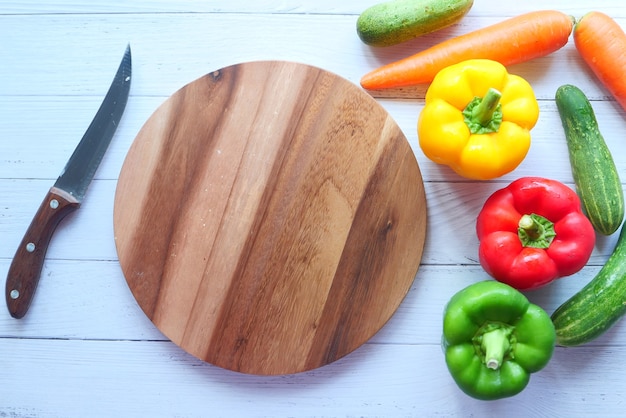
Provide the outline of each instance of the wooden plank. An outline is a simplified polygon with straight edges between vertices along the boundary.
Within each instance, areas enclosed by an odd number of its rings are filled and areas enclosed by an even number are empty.
[[[7,139],[0,144],[0,179],[48,179],[54,182],[86,129],[102,99],[98,97],[38,97],[13,97],[9,100],[0,100],[0,113],[6,116],[0,120],[0,136]],[[573,183],[564,133],[554,100],[541,100],[540,105],[540,115],[538,123],[531,132],[532,140],[530,151],[523,163],[513,172],[495,181],[507,182],[521,176],[536,175],[553,178],[569,183]],[[132,96],[112,142],[96,175],[96,179],[116,180],[118,176],[127,153],[138,132],[150,116],[167,97]],[[403,131],[417,158],[425,182],[460,182],[465,181],[448,169],[435,164],[425,157],[419,146],[416,128],[418,114],[423,106],[423,101],[414,100],[380,99],[380,104],[386,109]],[[626,153],[618,152],[623,142],[621,132],[626,131],[626,120],[614,101],[594,100],[592,102],[600,128],[613,155],[622,180],[626,183]],[[547,159],[551,164],[544,164]]]
[[[99,416],[201,417],[304,416],[463,416],[468,410],[481,417],[519,416],[592,416],[602,410],[602,416],[619,416],[626,387],[621,369],[615,366],[615,351],[611,349],[581,348],[575,350],[557,349],[552,361],[545,369],[533,375],[525,391],[516,397],[493,402],[477,401],[464,395],[452,381],[442,361],[441,348],[437,345],[407,345],[367,344],[344,359],[318,370],[294,375],[265,377],[237,374],[199,362],[168,342],[155,342],[49,340],[0,339],[0,351],[9,354],[4,356],[3,373],[24,377],[4,386],[0,413],[15,416],[43,416],[84,417],[95,413]],[[595,373],[599,369],[603,370],[601,378]]]
[[[397,46],[386,48],[370,48],[357,39],[354,15],[259,15],[253,20],[246,14],[209,13],[205,14],[178,14],[52,15],[0,15],[0,26],[7,35],[0,47],[1,56],[19,56],[20,60],[8,60],[0,69],[0,76],[13,82],[0,85],[0,95],[95,95],[101,98],[105,93],[126,44],[130,43],[133,50],[133,69],[134,77],[131,95],[168,96],[184,85],[207,73],[232,64],[263,59],[290,60],[317,66],[340,75],[355,83],[367,72],[379,66],[404,57],[448,38],[499,21],[497,17],[466,17],[462,24]],[[549,56],[511,67],[511,71],[529,79],[541,100],[553,100],[555,83],[568,82],[578,85],[593,99],[607,99],[611,96],[595,80],[575,51],[571,43]],[[423,98],[425,86],[382,94],[416,99]],[[69,47],[79,38],[85,47]],[[27,35],[33,32],[41,33],[40,40]],[[626,18],[617,20],[626,27]],[[250,37],[249,33],[263,34]]]
[[[308,14],[315,13],[356,15],[371,6],[380,2],[380,0],[347,1],[323,0],[312,1],[300,0],[259,0],[252,2],[245,0],[232,0],[224,4],[217,2],[210,2],[198,0],[182,0],[174,2],[163,0],[152,1],[148,0],[132,1],[116,0],[104,2],[85,2],[78,0],[66,0],[58,2],[42,4],[36,1],[5,1],[2,6],[3,13],[12,14],[27,14],[86,13],[161,13],[165,12],[176,13],[265,13]],[[554,7],[578,17],[590,10],[588,6],[577,2],[558,2],[553,5],[547,5],[543,0],[530,0],[508,4],[504,8],[500,0],[480,0],[481,5],[475,4],[468,16],[499,16],[522,13],[532,10]],[[592,9],[602,11],[624,17],[622,6],[614,0],[596,0]]]
[[[88,127],[104,97],[94,96],[18,96],[0,101],[0,113],[4,116],[0,121],[0,135],[5,139],[0,145],[0,179],[40,179],[49,180],[49,188],[57,178]],[[129,101],[110,145],[96,173],[95,179],[117,180],[127,152],[138,131],[152,113],[165,99],[164,97],[142,97],[132,96]]]
[[[422,259],[422,264],[449,264],[474,265],[478,264],[477,253],[478,240],[475,235],[475,218],[487,197],[498,188],[504,187],[507,183],[493,182],[476,183],[459,181],[447,183],[437,182],[425,182],[427,202],[428,225],[426,242]],[[113,204],[116,182],[95,180],[91,185],[87,196],[80,209],[66,218],[59,226],[48,251],[48,259],[102,260],[111,261],[117,260],[113,229]],[[0,242],[0,258],[11,259],[40,202],[50,185],[50,181],[10,180],[0,180],[0,195],[6,196],[2,214],[6,222],[3,226],[3,238]],[[601,265],[611,253],[617,239],[617,233],[607,237],[598,235],[596,247],[589,262],[590,265]],[[455,240],[454,246],[448,245],[451,239]]]
[[[475,235],[475,218],[487,197],[507,183],[494,182],[474,183],[461,181],[448,183],[436,182],[426,182],[428,229],[422,264],[449,264],[474,265],[478,264],[477,253],[478,240]],[[116,182],[95,180],[90,187],[88,194],[80,209],[66,218],[59,226],[48,251],[47,259],[102,260],[117,261],[113,229],[113,210]],[[5,222],[3,226],[3,238],[0,242],[0,258],[11,259],[40,202],[50,185],[50,181],[12,180],[0,180],[0,195],[7,197],[1,213]],[[607,237],[598,234],[596,246],[589,262],[590,265],[601,265],[611,253],[617,239],[617,233]],[[454,246],[447,245],[451,238],[455,240]]]
[[[64,260],[51,260],[46,263],[43,276],[29,312],[22,320],[15,320],[8,315],[4,306],[0,310],[0,338],[35,338],[95,340],[163,341],[167,340],[144,314],[130,292],[117,262],[104,262]],[[369,342],[380,344],[439,344],[441,336],[441,320],[445,305],[455,292],[477,281],[490,279],[480,266],[454,265],[422,265],[410,290],[394,315]],[[578,274],[561,279],[547,287],[526,293],[530,301],[551,313],[563,302],[590,281],[599,270],[600,266],[587,266]],[[626,323],[619,323],[607,333],[588,346],[592,347],[626,347]],[[0,275],[4,276],[8,266],[8,260],[0,260]]]

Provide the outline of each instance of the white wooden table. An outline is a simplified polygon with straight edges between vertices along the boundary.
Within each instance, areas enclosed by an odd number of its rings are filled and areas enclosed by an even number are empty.
[[[440,344],[442,311],[449,298],[464,286],[488,277],[478,263],[474,220],[487,195],[523,175],[540,175],[572,184],[566,144],[553,96],[558,86],[567,83],[578,85],[592,100],[603,134],[614,155],[622,180],[626,180],[626,116],[578,57],[572,42],[551,56],[509,68],[532,83],[540,102],[541,117],[534,131],[531,151],[518,170],[493,182],[466,181],[426,159],[417,144],[416,120],[423,103],[423,89],[415,97],[379,98],[409,138],[423,173],[428,201],[427,242],[421,266],[411,290],[390,322],[365,345],[335,363],[309,372],[286,376],[264,377],[234,373],[197,360],[166,339],[144,315],[130,293],[119,266],[113,238],[112,213],[116,183],[125,155],[137,132],[157,106],[180,87],[209,72],[234,63],[262,59],[286,59],[319,66],[357,83],[365,72],[431,44],[526,11],[552,7],[579,17],[592,8],[612,15],[626,29],[626,6],[619,0],[531,0],[524,1],[476,0],[471,12],[456,26],[407,44],[376,50],[362,44],[355,33],[356,16],[376,0],[247,0],[63,1],[3,0],[0,5],[0,276],[4,279],[13,254],[41,199],[59,174],[101,102],[128,42],[133,50],[133,84],[125,114],[81,209],[64,220],[52,242],[35,299],[26,317],[16,321],[0,308],[0,417],[74,417],[353,416],[561,416],[622,415],[626,407],[626,322],[621,322],[595,342],[579,348],[557,348],[548,367],[534,375],[525,391],[516,397],[487,403],[469,398],[457,388],[446,369]],[[617,236],[599,237],[589,265],[578,274],[526,295],[550,313],[594,276],[613,249]]]

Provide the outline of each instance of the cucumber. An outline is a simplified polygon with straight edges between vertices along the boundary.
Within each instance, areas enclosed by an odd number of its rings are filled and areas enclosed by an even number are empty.
[[[557,343],[563,346],[574,346],[587,343],[600,336],[621,318],[626,312],[626,228],[622,227],[615,249],[605,264],[598,273],[586,286],[556,309],[551,316],[556,331]]]
[[[585,94],[577,87],[570,85],[563,85],[556,90],[556,101],[567,141],[572,172],[577,191],[582,203],[583,208],[597,232],[606,235],[610,235],[616,231],[622,223],[624,216],[624,198],[622,185],[612,156],[599,130],[594,111]]]
[[[379,47],[395,45],[425,34],[447,27],[457,22],[469,11],[473,4],[473,0],[392,0],[369,7],[361,13],[357,21],[357,33],[360,39],[366,44]]]

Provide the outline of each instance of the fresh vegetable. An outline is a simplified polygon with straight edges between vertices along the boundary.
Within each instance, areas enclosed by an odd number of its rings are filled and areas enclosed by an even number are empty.
[[[557,343],[563,346],[574,346],[588,343],[603,334],[615,324],[626,312],[626,228],[622,228],[615,249],[605,264],[598,273],[586,286],[556,309],[551,317],[556,329]]]
[[[525,157],[530,147],[530,131],[538,120],[539,108],[531,86],[519,76],[508,74],[506,68],[498,62],[489,60],[468,60],[445,68],[437,74],[426,94],[425,105],[420,114],[417,127],[420,145],[425,155],[436,163],[448,165],[459,175],[474,179],[490,179],[501,176],[515,169]]]
[[[567,42],[573,26],[573,18],[558,11],[545,10],[527,13],[457,37],[449,39],[406,58],[390,63],[372,71],[361,78],[362,87],[370,90],[391,88],[415,85],[431,82],[437,73],[444,68],[462,61],[479,58],[495,60],[507,66],[550,54],[564,46]]]
[[[473,4],[473,0],[393,0],[377,4],[366,9],[359,17],[357,21],[357,34],[364,43],[373,46],[379,47],[395,45],[412,39],[447,27],[457,22],[469,11]]]
[[[540,307],[530,303],[522,293],[507,285],[493,280],[489,280],[473,284],[456,293],[449,302],[445,310],[443,326],[443,344],[447,367],[458,386],[468,395],[481,400],[493,400],[516,395],[524,389],[529,382],[531,373],[541,370],[550,361],[555,345],[555,330],[548,314]]]
[[[573,37],[576,48],[580,55],[597,77],[614,97],[624,110],[626,110],[626,81],[623,76],[626,72],[626,34],[614,19],[601,12],[593,11],[585,15],[576,23],[573,33]]]
[[[589,259],[595,244],[595,232],[591,223],[582,211],[579,196],[570,188],[559,181],[536,177],[522,177],[493,193],[486,201],[477,218],[476,229],[479,242],[479,260],[484,269],[497,280],[521,290],[528,290],[543,286],[555,279],[573,274],[583,268]]]
[[[624,218],[624,198],[622,186],[617,169],[610,151],[601,133],[592,107],[584,93],[577,87],[570,85],[563,85],[556,90],[556,102],[565,132],[573,176],[583,207],[593,226],[602,234],[609,235],[617,231]]]

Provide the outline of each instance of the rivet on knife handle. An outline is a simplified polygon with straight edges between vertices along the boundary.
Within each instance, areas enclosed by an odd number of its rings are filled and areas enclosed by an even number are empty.
[[[131,78],[131,57],[130,46],[128,46],[112,83],[98,111],[57,180],[40,206],[23,239],[10,266],[6,283],[6,299],[8,310],[13,317],[20,318],[26,314],[35,292],[41,273],[47,249],[54,231],[61,220],[69,213],[78,209],[115,132],[125,108],[129,94]]]
[[[6,285],[6,300],[8,309],[11,315],[16,318],[22,318],[28,310],[36,289],[42,269],[47,249],[54,231],[59,223],[65,216],[78,208],[80,204],[73,196],[53,186],[40,206],[16,252],[8,273]]]

